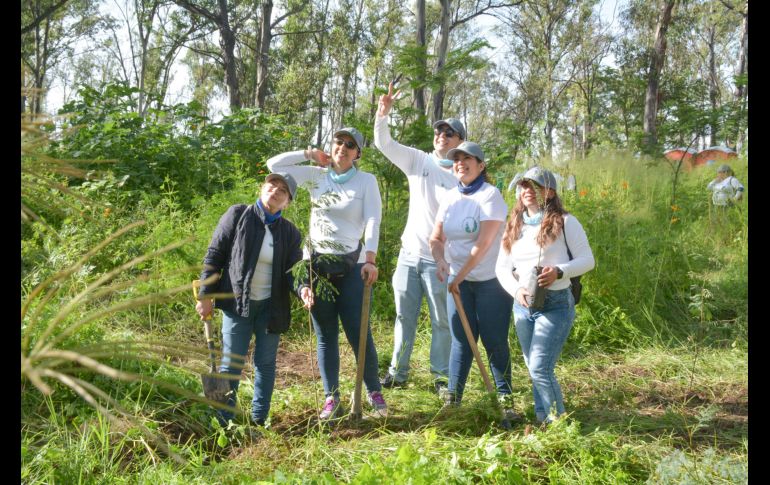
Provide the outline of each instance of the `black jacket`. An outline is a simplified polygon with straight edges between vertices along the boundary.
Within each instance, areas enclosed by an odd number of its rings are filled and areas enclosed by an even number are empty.
[[[214,232],[206,255],[203,261],[204,267],[200,277],[202,282],[216,273],[222,277],[200,287],[199,298],[215,293],[233,293],[234,297],[225,298],[221,296],[215,297],[215,307],[245,317],[249,316],[249,294],[251,281],[262,245],[266,227],[259,216],[256,204],[249,205],[239,204],[230,207],[221,218]],[[290,270],[302,257],[300,232],[291,222],[282,217],[270,226],[274,242],[274,250],[272,274],[270,316],[268,327],[269,333],[283,333],[289,328],[291,316],[289,296],[292,292],[293,280]]]

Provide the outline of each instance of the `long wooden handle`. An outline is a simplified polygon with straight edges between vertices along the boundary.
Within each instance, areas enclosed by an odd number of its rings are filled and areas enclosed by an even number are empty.
[[[204,335],[206,339],[209,352],[210,362],[210,369],[212,373],[216,373],[216,361],[214,343],[211,327],[212,313],[209,313],[204,319]],[[197,301],[198,289],[200,286],[200,280],[192,280],[192,286],[194,297]]]
[[[473,353],[483,379],[488,392],[494,392],[495,390],[491,382],[490,378],[481,358],[476,342],[470,328],[468,320],[459,294],[452,292],[456,307],[458,313],[468,341]]]
[[[365,361],[367,339],[369,318],[369,314],[371,294],[371,285],[365,283],[364,288],[361,315],[361,321],[357,357],[357,366],[355,388],[353,399],[352,411],[354,415],[360,416],[362,412],[362,406],[361,395]]]

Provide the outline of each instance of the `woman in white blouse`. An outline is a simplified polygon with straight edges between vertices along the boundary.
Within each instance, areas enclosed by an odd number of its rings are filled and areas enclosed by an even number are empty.
[[[533,167],[526,172],[518,182],[521,192],[507,222],[496,266],[497,278],[508,293],[514,297],[513,311],[516,331],[532,383],[536,420],[541,423],[548,423],[565,412],[562,393],[554,372],[556,362],[567,339],[575,318],[575,303],[570,287],[570,278],[581,275],[593,269],[595,262],[585,233],[579,221],[564,209],[556,191],[556,180],[552,173],[539,167]],[[541,290],[544,294],[543,301],[535,297]]]

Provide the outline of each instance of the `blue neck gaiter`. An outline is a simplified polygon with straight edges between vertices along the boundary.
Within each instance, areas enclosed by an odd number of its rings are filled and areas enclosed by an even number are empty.
[[[352,167],[342,174],[337,174],[331,167],[328,171],[329,176],[334,183],[342,184],[346,182],[358,172],[355,166],[350,166]]]
[[[270,214],[265,208],[260,199],[257,199],[257,205],[260,210],[263,221],[267,225],[271,224],[281,218],[281,211],[279,211],[274,214]]]
[[[466,186],[459,181],[458,182],[458,188],[461,193],[465,195],[469,195],[474,193],[484,184],[485,180],[483,171],[473,182]]]
[[[536,225],[541,223],[544,214],[542,210],[538,211],[536,214],[532,216],[528,215],[528,211],[525,210],[522,214],[524,223],[530,225]]]

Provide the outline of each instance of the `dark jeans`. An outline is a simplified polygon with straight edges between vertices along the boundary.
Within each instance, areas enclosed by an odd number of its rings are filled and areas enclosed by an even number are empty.
[[[364,285],[360,274],[363,264],[358,264],[343,277],[330,281],[339,292],[332,301],[321,299],[316,295],[315,303],[311,310],[312,319],[317,339],[318,364],[326,396],[333,396],[339,399],[339,370],[340,362],[338,341],[340,320],[348,341],[357,359],[361,320],[362,302]],[[367,339],[363,380],[369,392],[381,390],[378,375],[378,357],[369,325],[367,329]]]
[[[511,394],[511,365],[508,336],[513,299],[502,287],[496,277],[489,280],[477,282],[463,281],[459,285],[462,304],[468,319],[469,326],[476,342],[480,337],[488,356],[490,368],[498,394]],[[448,316],[450,316],[452,341],[449,364],[449,392],[454,393],[459,401],[464,391],[465,385],[474,357],[463,327],[452,295],[447,295]]]

